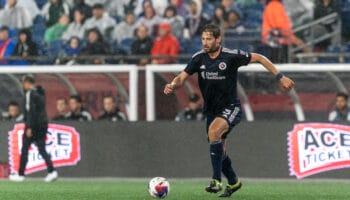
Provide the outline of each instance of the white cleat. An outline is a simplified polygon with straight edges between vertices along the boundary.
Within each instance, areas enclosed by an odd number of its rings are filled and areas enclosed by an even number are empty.
[[[9,180],[15,182],[23,182],[25,180],[25,176],[23,176],[16,174],[12,174],[9,176]]]
[[[56,180],[57,180],[58,176],[58,175],[57,171],[54,171],[50,173],[49,172],[45,179],[45,182],[52,182]]]

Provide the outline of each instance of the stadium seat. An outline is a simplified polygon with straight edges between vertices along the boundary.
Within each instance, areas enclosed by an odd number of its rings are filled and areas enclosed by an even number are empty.
[[[201,37],[198,36],[193,38],[189,41],[187,40],[188,45],[186,47],[185,53],[193,55],[191,54],[193,54],[197,52],[202,49],[202,46]]]
[[[127,53],[125,54],[130,54],[131,49],[131,45],[134,40],[134,38],[126,38],[122,40],[119,44],[120,49],[124,51],[125,52]]]
[[[49,1],[47,0],[35,0],[36,3],[39,9],[43,9],[41,8]]]

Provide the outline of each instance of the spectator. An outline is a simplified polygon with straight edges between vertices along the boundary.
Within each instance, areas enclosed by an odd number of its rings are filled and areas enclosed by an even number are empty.
[[[125,21],[124,21],[118,24],[114,29],[113,35],[113,39],[118,40],[116,41],[121,42],[123,39],[130,38],[134,37],[135,27],[136,29],[135,19],[135,15],[131,12],[130,12],[126,14]]]
[[[237,11],[235,12],[239,15],[240,19],[242,16],[242,12],[237,5],[234,0],[221,0],[221,5],[223,5],[225,9],[225,10],[227,13],[231,11]]]
[[[326,16],[333,13],[338,12],[338,8],[337,1],[333,0],[318,0],[315,7],[314,12],[314,20],[316,20]],[[333,31],[334,31],[334,27],[337,23],[337,19],[332,19],[334,20],[327,20],[322,22],[324,23],[319,24],[314,27],[314,37],[316,38],[321,37]],[[331,43],[331,39],[327,39],[315,45],[316,51],[324,51]]]
[[[314,0],[284,0],[283,3],[286,9],[287,14],[292,22],[293,26],[297,27],[304,24],[312,21],[313,20],[314,12]]]
[[[63,33],[62,38],[63,40],[67,40],[73,37],[74,36],[80,38],[78,39],[82,39],[84,38],[85,30],[86,30],[84,25],[86,18],[86,17],[83,11],[78,9],[77,8],[74,12],[74,21],[69,24],[67,30]]]
[[[77,61],[76,61],[75,57],[79,55],[81,52],[81,48],[80,39],[77,37],[73,36],[67,43],[67,47],[65,49],[64,47],[64,52],[62,53],[61,58],[59,63],[63,64],[70,65],[76,64]],[[67,59],[63,58],[66,56],[69,56],[74,58]]]
[[[135,13],[137,16],[141,16],[145,14],[145,4],[151,4],[154,9],[155,15],[162,16],[166,8],[168,5],[168,0],[139,0],[137,4],[135,9]]]
[[[217,6],[216,4],[214,11],[214,15],[213,15],[211,23],[219,25],[221,27],[223,26],[226,18],[227,18],[226,16],[226,12],[224,6],[220,4],[218,4]]]
[[[105,13],[104,7],[102,4],[98,3],[94,5],[92,9],[93,16],[86,21],[86,29],[96,28],[100,29],[99,30],[105,37],[110,35],[113,28],[116,24],[115,20],[109,16],[109,15],[106,11]]]
[[[168,6],[166,9],[164,14],[165,22],[169,23],[171,27],[172,33],[175,37],[180,38],[182,37],[184,28],[184,19],[176,13],[178,12],[174,6]]]
[[[82,13],[85,17],[86,18],[90,18],[92,15],[92,11],[91,6],[90,6],[84,2],[86,1],[84,0],[74,0],[74,5],[72,11],[72,13],[75,13],[76,10],[79,10],[81,14]],[[75,18],[73,17],[75,16],[71,16],[71,19]]]
[[[29,29],[23,29],[19,31],[19,34],[18,41],[15,47],[13,54],[12,53],[13,56],[22,57],[23,60],[14,61],[13,65],[14,64],[19,65],[27,65],[31,64],[36,60],[33,58],[29,58],[27,57],[38,56],[38,51],[37,46],[32,40],[32,35]]]
[[[59,22],[49,28],[45,31],[44,40],[46,42],[51,42],[58,39],[61,39],[62,36],[67,29],[68,27],[69,21],[69,17],[66,15],[62,15],[59,20]]]
[[[113,122],[121,121],[125,121],[126,119],[125,115],[120,111],[116,104],[116,103],[115,99],[111,96],[107,96],[103,98],[103,114],[99,116],[99,120],[107,120]]]
[[[105,5],[106,4],[108,0],[85,0],[86,4],[87,4],[92,7],[97,4],[100,4]]]
[[[189,103],[187,108],[179,113],[178,114],[175,119],[175,121],[185,121],[194,120],[201,121],[205,119],[205,117],[203,113],[201,103],[200,105],[200,100],[199,96],[195,93],[194,93],[189,96]]]
[[[161,25],[160,23],[158,37],[154,43],[152,48],[151,51],[151,55],[154,56],[169,56],[174,57],[172,56],[177,56],[180,50],[180,46],[178,40],[172,35],[171,30],[170,24],[166,23],[162,23]],[[153,65],[154,64],[174,63],[176,59],[172,58],[156,58],[152,59],[152,61]]]
[[[350,110],[348,106],[348,95],[344,93],[339,93],[336,95],[335,110],[330,113],[329,116],[329,121],[334,122],[346,122],[350,121]]]
[[[83,121],[91,121],[92,119],[92,117],[90,113],[83,108],[82,104],[82,100],[80,96],[78,95],[72,95],[69,100],[69,108],[70,112],[67,114],[67,118],[68,120]]]
[[[32,24],[32,17],[29,12],[26,8],[19,5],[18,6],[17,0],[7,0],[6,6],[5,9],[1,10],[0,13],[0,25],[4,25],[9,27],[13,29],[18,29],[27,28],[31,26]]]
[[[109,43],[104,42],[102,34],[101,34],[97,28],[93,28],[88,31],[88,36],[86,45],[82,48],[81,53],[81,55],[106,55],[110,54],[110,48],[108,44]],[[104,63],[104,59],[96,57],[94,58],[93,59],[91,63],[91,61],[88,63],[96,64],[100,64]]]
[[[6,26],[4,26],[0,28],[0,65],[5,65],[9,62],[6,59],[10,57],[13,54],[15,47],[16,44],[13,42],[12,38],[9,37],[9,28]]]
[[[227,19],[224,26],[226,28],[224,29],[229,29],[233,30],[238,33],[240,34],[244,32],[245,30],[244,26],[243,25],[240,21],[239,15],[236,11],[230,10],[227,15]]]
[[[117,1],[109,1],[106,6],[107,11],[111,16],[119,18],[125,18],[126,14],[130,12],[134,12],[137,2],[138,1],[132,0],[119,0]]]
[[[32,21],[39,15],[40,15],[41,12],[37,5],[35,1],[21,0],[17,0],[17,4],[16,5],[20,6],[26,9],[30,16],[30,18]]]
[[[68,109],[67,100],[65,98],[61,97],[56,100],[56,108],[57,112],[55,116],[51,119],[55,121],[60,121],[65,120],[67,119],[69,114]]]
[[[56,24],[59,20],[62,15],[66,15],[69,16],[69,6],[63,1],[65,0],[50,0],[49,2],[45,4],[42,10],[42,14],[46,19],[46,23],[47,27],[49,27]]]
[[[148,55],[150,54],[153,43],[153,42],[152,38],[148,35],[147,28],[145,25],[140,25],[137,29],[136,36],[137,34],[137,39],[133,41],[133,42],[131,45],[131,54],[134,55]],[[142,66],[148,64],[149,62],[149,60],[146,56],[145,58],[141,58],[138,62],[138,64]]]
[[[2,113],[2,120],[7,121],[14,122],[16,123],[23,122],[24,117],[22,113],[20,113],[20,107],[18,103],[19,102],[14,101],[10,101],[7,108],[8,108],[8,111],[4,113]]]
[[[172,7],[173,5],[176,9],[176,13],[181,16],[186,16],[188,15],[188,11],[185,6],[183,0],[170,0],[170,2],[169,2]]]
[[[149,0],[145,0],[143,4],[143,9],[144,13],[142,17],[138,20],[137,27],[141,24],[143,24],[147,27],[148,33],[152,37],[157,35],[158,28],[159,24],[163,21],[161,17],[160,17],[156,14],[153,6],[151,1]]]
[[[189,4],[189,15],[186,20],[185,23],[185,25],[184,38],[189,39],[195,37],[201,37],[201,30],[206,24],[210,23],[210,21],[202,15],[202,4],[201,0],[191,0]]]
[[[268,45],[270,47],[271,55],[271,61],[277,63],[286,63],[288,60],[288,46],[291,45],[303,46],[304,42],[300,39],[294,35],[291,24],[281,0],[270,0],[267,4],[264,11],[263,15],[262,32],[262,39],[263,43]],[[303,51],[306,52],[310,52],[309,48],[304,48]]]

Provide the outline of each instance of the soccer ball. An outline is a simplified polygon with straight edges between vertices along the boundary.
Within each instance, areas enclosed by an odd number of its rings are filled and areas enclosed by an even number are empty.
[[[166,178],[160,177],[156,177],[152,179],[151,179],[148,185],[148,190],[151,196],[157,198],[164,198],[169,194],[170,190],[170,185]]]

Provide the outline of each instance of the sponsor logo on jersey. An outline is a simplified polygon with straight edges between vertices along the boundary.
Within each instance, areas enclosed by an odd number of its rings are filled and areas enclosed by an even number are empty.
[[[307,123],[303,124],[295,124],[293,130],[288,133],[288,150],[290,173],[291,176],[295,176],[299,179],[315,174],[337,169],[350,167],[350,126],[322,123]]]
[[[47,152],[51,155],[52,162],[55,167],[68,166],[76,165],[80,160],[80,136],[74,127],[67,126],[54,124],[49,124],[48,131],[46,137],[46,148]],[[11,172],[17,172],[19,168],[19,164],[22,145],[22,140],[24,132],[25,124],[16,124],[13,130],[9,132],[9,160]],[[26,174],[29,174],[46,169],[46,165],[45,162],[39,153],[37,148],[34,143],[29,147],[28,158],[28,162],[25,171]]]
[[[219,64],[219,68],[220,70],[224,70],[228,67],[227,66],[225,62],[220,62]]]

